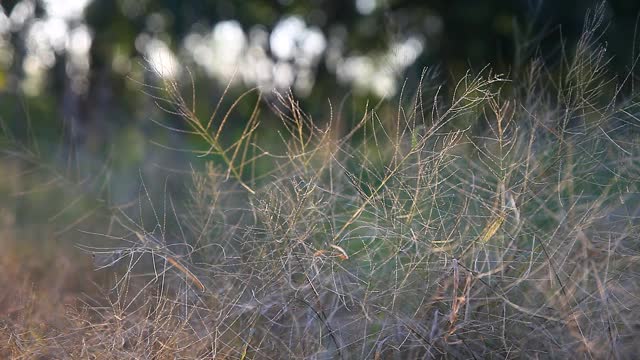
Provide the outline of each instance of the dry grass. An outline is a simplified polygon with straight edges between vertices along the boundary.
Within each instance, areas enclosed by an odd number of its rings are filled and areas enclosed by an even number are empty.
[[[204,171],[194,171],[191,197],[184,212],[167,195],[159,206],[143,185],[137,218],[132,211],[116,209],[109,230],[92,235],[118,241],[118,249],[88,249],[107,258],[99,264],[121,268],[107,292],[65,310],[63,329],[37,333],[28,320],[4,320],[1,345],[15,358],[33,358],[36,354],[75,358],[218,358],[222,359],[305,358],[633,358],[639,349],[640,303],[638,299],[640,146],[638,94],[621,91],[628,83],[616,83],[606,71],[607,55],[594,36],[602,18],[596,13],[576,50],[553,70],[536,61],[519,74],[517,82],[485,70],[465,76],[451,87],[434,87],[421,81],[420,91],[411,99],[401,95],[394,113],[373,105],[364,109],[360,120],[345,134],[337,113],[321,126],[306,115],[291,95],[276,95],[269,103],[283,125],[281,146],[260,143],[262,99],[256,90],[243,95],[224,114],[219,104],[208,119],[196,115],[196,94],[184,97],[178,83],[167,82],[153,94],[163,109],[184,119],[185,128],[174,129],[200,138],[204,145],[198,156],[212,159]],[[256,108],[240,136],[232,140],[224,137],[234,106],[252,100]],[[453,130],[456,123],[482,124],[482,129]]]

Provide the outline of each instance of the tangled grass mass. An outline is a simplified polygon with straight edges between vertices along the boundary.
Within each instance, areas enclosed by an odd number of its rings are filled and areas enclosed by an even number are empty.
[[[189,198],[182,209],[171,196],[153,197],[142,183],[140,201],[131,207],[153,216],[136,216],[136,211],[113,209],[111,232],[80,231],[103,246],[83,246],[95,257],[94,266],[112,271],[103,293],[53,311],[64,314],[58,325],[37,332],[26,316],[9,314],[0,324],[0,356],[18,358],[172,359],[176,358],[229,359],[470,359],[547,358],[632,359],[640,350],[640,218],[640,104],[633,77],[617,78],[607,72],[608,55],[593,31],[587,30],[575,50],[552,66],[538,59],[511,75],[495,75],[487,68],[442,86],[431,72],[425,70],[414,95],[401,94],[393,112],[377,104],[367,104],[353,125],[347,127],[339,109],[329,105],[327,120],[310,119],[291,94],[261,95],[256,89],[245,93],[228,109],[217,107],[209,119],[196,114],[197,97],[178,83],[166,79],[161,87],[147,87],[162,109],[183,119],[181,129],[162,123],[167,130],[198,138],[203,147],[192,156],[209,161],[203,169],[194,170]],[[254,102],[256,108],[240,134],[231,138],[225,132],[236,104]],[[271,129],[259,122],[265,105],[282,120],[281,144],[263,143],[260,134]],[[588,20],[590,30],[601,22],[597,15]],[[1,230],[0,238],[9,238],[9,230]]]

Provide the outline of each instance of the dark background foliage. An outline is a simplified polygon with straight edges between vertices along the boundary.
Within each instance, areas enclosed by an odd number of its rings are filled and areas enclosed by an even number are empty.
[[[91,37],[87,71],[82,74],[85,84],[69,92],[68,50],[64,47],[55,50],[55,60],[45,65],[46,77],[30,95],[42,97],[40,102],[62,110],[60,117],[90,122],[102,117],[121,121],[144,101],[144,96],[128,77],[137,77],[136,67],[143,62],[145,43],[156,38],[162,40],[175,54],[180,54],[187,38],[194,33],[206,33],[222,21],[236,20],[246,35],[257,28],[269,36],[281,20],[294,16],[303,21],[306,27],[320,30],[327,45],[311,67],[312,90],[299,91],[299,97],[310,97],[322,107],[327,98],[338,99],[351,89],[352,83],[337,78],[335,66],[329,65],[332,55],[328,50],[337,42],[341,50],[340,59],[355,55],[367,55],[374,59],[394,44],[413,36],[420,40],[422,48],[413,60],[394,75],[398,82],[406,78],[414,80],[424,66],[440,65],[444,73],[458,75],[470,65],[477,68],[489,64],[499,72],[510,72],[537,51],[550,61],[556,61],[563,47],[572,47],[582,29],[586,11],[597,2],[572,0],[556,1],[500,1],[496,0],[412,1],[365,0],[361,1],[314,0],[310,1],[233,1],[115,0],[111,1],[89,1],[82,14],[65,18],[67,33],[59,36],[68,37],[71,29],[86,25]],[[29,28],[39,21],[51,18],[56,8],[70,6],[64,1],[6,1],[2,3],[4,14],[12,19],[3,36],[6,40],[3,65],[3,93],[8,94],[20,93],[21,83],[31,74],[25,73],[25,61],[29,55]],[[615,57],[615,69],[621,72],[629,69],[633,59],[633,47],[629,46],[636,31],[639,3],[632,0],[613,0],[606,3],[609,21],[608,31],[603,35]],[[218,89],[226,84],[223,78],[213,82],[199,75],[198,80]],[[14,13],[25,7],[33,8],[18,25]],[[265,49],[267,58],[278,60],[268,43]],[[245,85],[252,86],[256,82],[244,81]],[[296,61],[295,57],[284,61],[291,63]],[[192,66],[194,73],[203,70]],[[186,59],[182,63],[189,65],[190,60]],[[226,57],[223,52],[215,57]],[[363,95],[375,96],[375,92]]]

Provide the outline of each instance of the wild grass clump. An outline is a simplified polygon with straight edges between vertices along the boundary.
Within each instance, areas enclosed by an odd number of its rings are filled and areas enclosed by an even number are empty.
[[[159,206],[144,188],[139,206],[151,208],[151,224],[124,211],[116,213],[113,232],[106,235],[120,242],[118,250],[103,249],[102,266],[125,264],[102,305],[89,304],[92,313],[74,316],[83,335],[82,353],[123,358],[172,358],[176,356],[237,359],[262,358],[632,358],[640,349],[639,261],[640,107],[630,76],[619,81],[606,71],[608,56],[592,30],[601,24],[601,15],[594,16],[575,50],[555,66],[537,60],[511,77],[484,70],[464,76],[451,87],[422,82],[412,99],[401,94],[394,114],[372,105],[363,109],[360,120],[345,131],[338,114],[331,113],[324,122],[309,118],[291,94],[277,94],[266,101],[282,122],[280,146],[261,141],[262,96],[257,90],[247,92],[224,111],[219,103],[209,118],[197,115],[195,93],[185,97],[178,83],[167,81],[154,94],[163,109],[182,118],[184,127],[169,129],[200,138],[203,150],[193,155],[210,159],[204,171],[194,171],[190,198],[183,212],[169,196]],[[255,108],[240,135],[232,139],[224,136],[235,106],[252,100]],[[478,124],[458,129],[455,124]]]

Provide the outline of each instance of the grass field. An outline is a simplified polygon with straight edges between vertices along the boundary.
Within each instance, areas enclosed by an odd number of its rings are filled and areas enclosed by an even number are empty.
[[[50,358],[142,359],[187,358],[245,359],[286,358],[343,359],[634,358],[640,348],[640,238],[640,100],[634,76],[616,77],[606,71],[609,55],[596,36],[601,19],[596,13],[578,45],[554,65],[537,59],[511,75],[494,74],[487,68],[447,83],[436,83],[426,70],[417,92],[363,108],[352,126],[346,126],[336,108],[330,105],[325,119],[311,119],[290,94],[269,95],[266,101],[256,89],[238,98],[237,103],[255,104],[255,110],[238,136],[225,136],[235,106],[216,108],[211,117],[195,114],[196,98],[189,86],[168,81],[148,89],[161,108],[183,119],[179,129],[158,123],[166,132],[179,132],[198,141],[201,149],[187,154],[207,165],[193,170],[185,192],[153,191],[144,175],[134,177],[140,186],[136,202],[115,206],[100,197],[103,182],[75,178],[38,154],[32,143],[22,144],[5,131],[4,153],[0,191],[7,198],[0,203],[1,283],[0,310],[0,356],[17,359]],[[264,111],[274,112],[281,120],[280,143],[266,142],[262,135],[274,131],[259,121]]]

